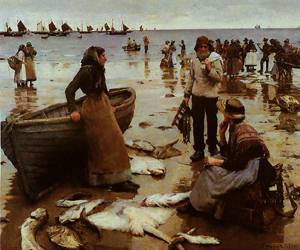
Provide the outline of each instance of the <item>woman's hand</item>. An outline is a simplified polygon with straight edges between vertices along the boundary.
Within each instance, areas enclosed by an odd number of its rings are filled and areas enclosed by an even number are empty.
[[[73,111],[75,112],[72,112],[70,116],[73,122],[79,122],[81,118],[81,116],[79,112],[77,111]]]
[[[113,113],[117,112],[116,111],[116,107],[111,106],[113,107],[111,107]]]
[[[207,167],[212,166],[221,166],[223,164],[224,160],[215,158],[213,157],[207,157],[205,162],[205,166]]]
[[[189,100],[190,98],[189,97],[185,97],[183,100],[183,101],[187,107],[189,104]]]

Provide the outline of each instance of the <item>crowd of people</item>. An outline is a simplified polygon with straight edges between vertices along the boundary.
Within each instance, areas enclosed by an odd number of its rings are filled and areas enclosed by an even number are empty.
[[[208,43],[210,53],[214,52],[218,54],[222,57],[222,65],[224,74],[232,78],[236,76],[241,72],[255,72],[258,64],[257,55],[258,48],[262,53],[262,57],[259,63],[260,67],[258,71],[261,74],[271,74],[275,79],[278,78],[279,70],[276,64],[273,65],[272,69],[269,68],[269,60],[271,53],[276,54],[274,58],[276,62],[284,61],[288,61],[292,59],[294,54],[300,54],[299,49],[294,47],[290,44],[289,39],[285,39],[282,46],[279,40],[273,39],[263,38],[263,44],[259,43],[255,44],[252,39],[244,38],[242,45],[240,40],[226,40],[222,43],[219,38],[214,41],[210,39]],[[169,41],[167,40],[164,45],[162,51],[163,57],[161,61],[161,66],[172,68],[174,65],[173,60],[173,54],[176,49],[174,46],[175,41]],[[186,52],[186,47],[182,39],[180,46],[181,50],[180,56],[181,60],[181,65],[187,65],[189,62]],[[300,63],[295,60],[291,63],[298,64]],[[291,74],[291,70],[287,73]]]

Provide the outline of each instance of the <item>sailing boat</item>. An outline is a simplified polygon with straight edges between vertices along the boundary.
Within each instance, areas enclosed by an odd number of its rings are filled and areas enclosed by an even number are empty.
[[[42,23],[42,21],[41,21],[37,23],[37,31],[33,31],[34,34],[39,34],[43,35],[48,34],[48,30],[46,28]]]
[[[123,22],[122,20],[122,29],[119,31],[115,30],[113,26],[113,24],[112,22],[111,31],[108,32],[109,35],[127,35],[125,34],[129,33],[133,31],[129,31],[129,29]]]
[[[9,27],[7,22],[6,25],[6,32],[4,32],[4,36],[12,36],[10,37],[22,36],[26,33],[27,29],[23,23],[24,22],[20,21],[17,23],[18,31],[19,32],[13,32],[10,26]]]
[[[64,22],[61,26],[62,30],[63,33],[67,33],[68,34],[73,31],[71,27],[65,22],[65,24]]]
[[[51,36],[55,36],[57,33],[56,29],[57,31],[57,29],[53,21],[51,21],[48,26],[49,30],[49,35]]]
[[[140,31],[142,32],[144,30],[142,24],[139,28]]]
[[[93,27],[90,25],[88,25],[87,28],[86,32],[85,30],[84,32],[82,27],[81,30],[78,31],[82,34],[91,33],[93,32]]]

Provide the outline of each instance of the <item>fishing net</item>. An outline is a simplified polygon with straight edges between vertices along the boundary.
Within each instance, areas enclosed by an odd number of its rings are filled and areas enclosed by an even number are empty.
[[[190,143],[191,122],[191,111],[188,105],[186,105],[183,101],[180,105],[176,115],[175,116],[173,120],[172,125],[174,125],[178,128],[180,132],[183,136],[183,141],[186,145],[189,141]]]

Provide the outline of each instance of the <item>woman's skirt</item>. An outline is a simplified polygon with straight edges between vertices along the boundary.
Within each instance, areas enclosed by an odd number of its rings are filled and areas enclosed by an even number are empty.
[[[89,95],[83,103],[81,112],[83,121],[84,127],[88,148],[88,162],[87,171],[88,183],[93,186],[100,185],[120,183],[129,180],[131,177],[131,173],[129,159],[122,133],[119,127],[111,107],[110,101],[107,95],[102,92],[100,96],[94,95]]]
[[[20,63],[16,64],[14,76],[14,82],[18,84],[20,84],[24,78],[23,79],[22,68],[22,62],[18,62]]]
[[[257,64],[257,57],[256,52],[251,52],[251,51],[247,53],[245,60],[245,65],[248,66],[256,66]]]
[[[26,79],[28,81],[36,81],[35,64],[32,58],[30,57],[26,57],[25,60]]]
[[[259,166],[259,158],[257,158],[249,161],[246,168],[242,170],[238,171],[229,171],[221,167],[214,166],[203,169],[198,178],[194,186],[190,195],[190,201],[192,205],[196,210],[210,213],[215,214],[218,202],[220,202],[222,196],[230,191],[238,189],[255,182],[258,176]]]

